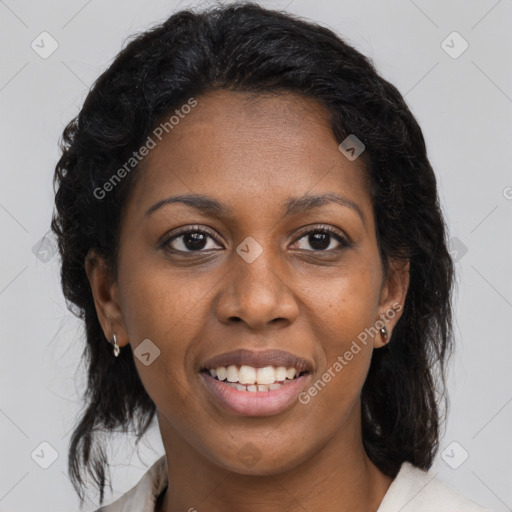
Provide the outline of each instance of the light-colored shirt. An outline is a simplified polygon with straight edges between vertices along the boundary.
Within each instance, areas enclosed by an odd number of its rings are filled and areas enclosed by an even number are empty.
[[[425,471],[414,466],[408,462],[404,462],[384,497],[377,512],[490,512],[462,495],[444,483],[431,471]],[[110,505],[100,508],[95,512],[154,512],[155,504],[158,497],[168,484],[167,462],[165,454],[154,463],[135,486]]]

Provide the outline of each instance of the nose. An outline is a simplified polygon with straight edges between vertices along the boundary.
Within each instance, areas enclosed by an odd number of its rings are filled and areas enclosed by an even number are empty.
[[[271,325],[289,325],[297,319],[299,307],[297,300],[290,286],[290,275],[285,270],[285,262],[278,262],[269,249],[264,251],[250,264],[234,252],[232,256],[231,269],[223,280],[223,285],[216,301],[216,314],[219,321],[225,324],[232,323],[243,323],[252,330],[262,330]]]

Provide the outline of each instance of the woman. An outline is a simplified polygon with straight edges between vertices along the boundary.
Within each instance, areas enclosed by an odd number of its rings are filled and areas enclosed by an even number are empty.
[[[72,437],[68,467],[79,496],[83,498],[84,470],[94,478],[103,504],[107,460],[97,432],[135,429],[140,440],[156,415],[165,451],[135,487],[103,510],[143,512],[254,510],[471,511],[484,510],[445,485],[429,471],[438,449],[440,431],[439,386],[445,387],[445,367],[452,347],[450,302],[453,273],[436,186],[420,128],[395,87],[379,76],[370,62],[327,28],[247,2],[200,12],[182,11],[131,41],[94,85],[78,117],[67,126],[55,175],[56,209],[52,223],[62,257],[62,284],[65,295],[85,324],[88,383],[85,411]]]

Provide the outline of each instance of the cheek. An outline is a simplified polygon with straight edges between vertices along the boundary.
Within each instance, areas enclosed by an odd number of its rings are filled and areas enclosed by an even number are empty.
[[[325,340],[322,345],[327,354],[344,352],[346,347],[350,345],[352,340],[357,340],[359,335],[375,323],[378,318],[378,310],[380,295],[380,276],[373,270],[373,266],[362,266],[343,269],[336,274],[321,280],[310,278],[309,281],[305,281],[302,295],[307,302],[306,310],[313,311],[316,318],[311,320],[312,325],[323,330],[321,339]]]
[[[200,277],[177,271],[170,271],[166,266],[149,264],[139,265],[127,259],[125,268],[130,272],[120,273],[121,305],[125,322],[130,340],[137,344],[139,340],[147,338],[153,339],[156,343],[165,346],[167,350],[175,351],[181,348],[180,339],[193,339],[195,330],[199,330],[198,319],[203,318],[208,307],[209,295],[208,291],[212,285],[208,276]]]
[[[184,277],[184,273],[172,272],[157,265],[138,265],[135,258],[125,258],[124,267],[120,266],[119,275],[123,316],[138,373],[146,390],[158,407],[182,409],[191,407],[187,400],[191,397],[186,393],[188,374],[187,357],[195,341],[201,337],[201,319],[207,319],[210,296],[208,292],[212,286],[206,274],[203,279]],[[158,354],[149,365],[144,364],[144,359],[136,357],[144,347],[143,343],[148,344],[150,353]],[[145,340],[150,340],[150,345]]]
[[[358,399],[368,371],[373,351],[373,338],[367,333],[378,318],[379,292],[380,286],[379,275],[372,271],[372,266],[358,266],[357,270],[353,267],[321,281],[321,287],[318,280],[306,281],[302,294],[308,301],[305,309],[314,316],[310,320],[310,324],[315,330],[314,337],[321,341],[317,346],[317,359],[319,366],[310,388],[305,391],[309,395],[304,398],[305,403],[309,399],[313,407],[318,408],[318,418],[325,418],[331,409],[331,419],[335,422],[340,419],[332,417],[332,406],[336,403],[336,410],[347,413]]]

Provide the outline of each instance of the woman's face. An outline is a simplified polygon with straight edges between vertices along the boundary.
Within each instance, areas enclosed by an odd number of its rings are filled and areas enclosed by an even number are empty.
[[[195,106],[149,151],[123,214],[118,265],[118,279],[99,293],[101,277],[88,270],[104,332],[110,340],[114,331],[121,347],[130,342],[141,380],[158,409],[160,427],[166,448],[181,446],[217,465],[240,473],[255,474],[291,469],[333,441],[351,446],[360,441],[360,393],[368,371],[373,350],[383,344],[382,336],[366,329],[382,325],[383,314],[391,318],[385,322],[390,333],[399,317],[395,304],[403,304],[408,276],[385,278],[381,268],[372,207],[360,158],[350,162],[340,151],[329,125],[327,113],[314,101],[292,94],[250,100],[246,94],[221,91],[199,97]],[[218,376],[245,383],[243,391],[212,376],[207,370],[216,370]],[[184,228],[192,228],[192,233],[180,234]]]

